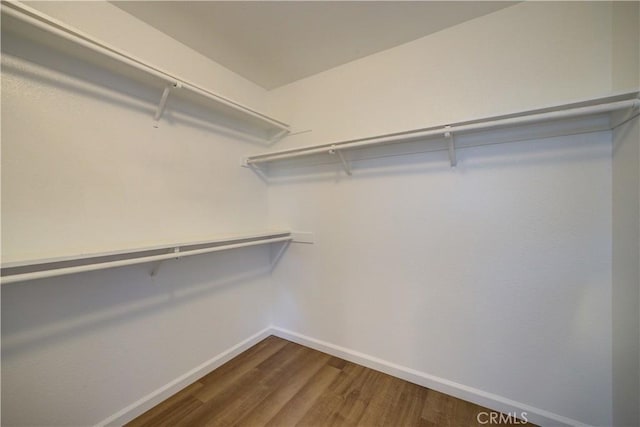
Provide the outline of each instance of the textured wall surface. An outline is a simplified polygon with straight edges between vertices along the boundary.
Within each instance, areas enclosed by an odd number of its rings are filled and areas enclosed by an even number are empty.
[[[273,223],[316,232],[317,245],[292,248],[275,275],[276,292],[275,324],[281,327],[582,422],[598,425],[611,425],[611,134],[604,133],[458,150],[458,168],[450,169],[446,152],[365,160],[353,163],[354,177],[346,177],[339,166],[271,166],[270,215]],[[272,97],[276,111],[310,132],[286,139],[289,146],[328,142],[437,125],[611,94],[611,6],[606,3],[523,3],[275,90]]]
[[[613,376],[614,426],[637,425],[640,421],[640,266],[640,175],[639,171],[640,159],[640,127],[636,119],[620,127],[614,132],[613,179],[613,329]]]
[[[115,249],[275,227],[315,232],[315,245],[292,245],[271,277],[267,248],[252,248],[164,263],[155,279],[149,276],[149,264],[2,287],[2,422],[8,425],[60,424],[87,425],[99,422],[271,324],[558,415],[597,426],[626,421],[612,415],[612,397],[628,389],[626,361],[638,350],[626,337],[635,330],[633,308],[612,319],[612,306],[633,302],[635,270],[614,256],[614,284],[612,288],[612,253],[638,244],[626,234],[627,202],[640,209],[637,199],[624,197],[638,188],[637,122],[615,134],[613,164],[610,132],[458,150],[459,167],[450,169],[445,151],[354,162],[354,177],[345,177],[337,165],[272,168],[268,186],[237,162],[244,155],[263,151],[265,146],[220,130],[219,122],[206,110],[172,99],[158,130],[151,120],[161,93],[73,59],[61,57],[31,43],[2,36],[2,248],[4,261]],[[635,28],[624,9],[604,2],[523,3],[297,82],[268,93],[147,26],[108,3],[34,2],[33,6],[196,83],[292,123],[296,130],[313,130],[285,139],[277,148],[367,136],[513,112],[606,95],[634,85],[627,37]],[[617,277],[630,286],[615,287]]]
[[[450,169],[445,152],[355,162],[352,177],[345,177],[336,165],[294,171],[271,171],[276,182],[270,189],[271,215],[298,229],[316,232],[316,245],[293,247],[274,273],[277,301],[274,310],[274,325],[344,347],[589,424],[606,425],[611,424],[611,147],[609,133],[595,134],[458,150],[458,168]]]
[[[159,128],[153,128],[153,117],[161,92],[25,41],[2,34],[2,261],[8,261],[115,250],[180,241],[203,240],[221,234],[263,231],[268,222],[265,184],[237,165],[241,154],[260,145],[220,131],[219,120],[212,112],[171,98]],[[250,248],[163,262],[156,277],[149,276],[152,266],[148,264],[2,286],[2,425],[90,425],[100,422],[270,325],[270,263],[268,248]],[[80,13],[80,23],[109,26],[116,38],[121,27],[131,48],[141,48],[149,38],[158,37],[163,43],[149,43],[149,49],[178,61],[186,78],[197,79],[216,69],[216,65],[147,27],[120,17],[110,20],[120,10],[106,3],[63,3],[45,5],[59,12]],[[212,90],[230,91],[235,86],[241,98],[251,98],[243,79],[224,76]],[[262,93],[255,90],[255,105],[262,103]]]
[[[516,5],[383,52],[369,56],[272,91],[269,98],[274,114],[294,124],[296,129],[313,131],[285,139],[279,146],[291,146],[362,137],[518,112],[607,95],[611,92],[612,33],[611,28],[611,6],[603,2],[530,2]]]

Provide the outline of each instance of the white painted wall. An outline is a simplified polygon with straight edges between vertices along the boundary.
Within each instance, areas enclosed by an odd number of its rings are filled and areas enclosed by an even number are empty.
[[[264,89],[206,57],[105,1],[26,1],[25,4],[79,29],[136,57],[155,65],[159,68],[190,81],[221,95],[261,111],[265,103],[267,93]]]
[[[296,130],[311,129],[312,132],[290,137],[279,143],[280,147],[327,142],[439,125],[560,104],[582,99],[609,95],[611,91],[611,6],[603,2],[533,2],[513,6],[380,53],[375,54],[272,91],[269,100],[274,114],[295,125]]]
[[[159,129],[152,128],[152,117],[161,93],[11,37],[2,37],[2,248],[4,261],[116,249],[174,241],[202,240],[219,234],[263,230],[268,222],[265,184],[237,165],[241,154],[261,146],[216,131],[207,119],[209,112],[171,99]],[[270,325],[270,298],[269,249],[250,248],[165,262],[154,279],[149,276],[150,264],[2,286],[2,425],[92,425],[110,416]],[[108,3],[47,3],[38,6],[66,21],[171,70],[210,89],[233,97],[259,108],[265,94],[252,85],[121,12]]]
[[[163,264],[156,278],[149,277],[150,266],[143,265],[2,286],[2,425],[94,425],[161,388],[269,325],[270,292],[268,258],[264,250],[253,248],[209,256],[193,257]]]
[[[597,425],[612,424],[611,392],[611,133],[595,134],[460,150],[458,168],[450,170],[446,152],[364,161],[354,164],[354,178],[345,177],[338,166],[273,168],[269,199],[272,224],[316,232],[316,245],[292,247],[274,275],[276,287],[275,325],[311,337],[537,408],[539,414]],[[309,132],[288,138],[282,145],[305,145],[423,127],[563,103],[611,94],[611,4],[547,2],[521,4],[283,87],[273,93],[273,110]]]
[[[615,130],[614,134],[613,167],[613,286],[612,290],[613,302],[613,381],[614,425],[619,426],[638,425],[640,421],[640,272],[639,264],[640,254],[640,176],[639,172],[640,156],[640,128],[637,118]]]
[[[459,167],[451,171],[445,154],[414,155],[409,158],[360,162],[354,166],[354,178],[344,178],[337,167],[324,168],[318,176],[304,169],[299,180],[275,174],[287,182],[271,186],[271,216],[296,229],[315,231],[316,245],[292,247],[274,274],[277,292],[274,325],[580,421],[596,425],[610,425],[611,410],[611,287],[611,214],[610,141],[608,133],[586,136],[463,150],[458,153]]]
[[[613,419],[615,426],[625,426],[640,425],[640,170],[640,126],[636,118],[614,130],[613,136],[613,268],[612,283],[613,311]],[[622,90],[640,86],[640,3],[636,2],[615,3],[613,10],[613,82],[614,88]]]
[[[612,6],[612,82],[614,91],[630,91],[637,90],[640,80],[640,2],[631,2],[615,1]]]
[[[263,228],[268,224],[316,232],[316,245],[292,246],[276,271],[275,325],[583,422],[611,425],[612,316],[611,311],[612,182],[611,135],[606,133],[460,150],[458,169],[449,169],[445,152],[356,163],[354,178],[346,178],[333,166],[274,171],[269,193],[256,177],[236,165],[240,156],[263,148],[213,131],[206,120],[192,121],[178,111],[188,106],[172,104],[160,129],[152,129],[150,117],[159,94],[75,62],[61,62],[34,47],[3,39],[3,54],[2,105],[2,199],[3,257],[10,259],[81,250],[94,250]],[[628,83],[624,56],[613,55],[612,6],[606,3],[524,3],[295,83],[268,94],[106,3],[42,3],[38,8],[186,78],[256,108],[269,107],[274,115],[314,132],[286,139],[279,148],[428,126],[606,95]],[[154,281],[148,275],[147,265],[2,287],[3,424],[90,424],[102,420],[269,324],[268,252],[262,247],[165,263]]]

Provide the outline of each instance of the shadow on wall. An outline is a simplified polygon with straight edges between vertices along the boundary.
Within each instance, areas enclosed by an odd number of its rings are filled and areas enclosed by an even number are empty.
[[[615,156],[620,148],[623,144],[623,142],[634,138],[633,134],[633,125],[634,120],[638,120],[638,116],[640,116],[640,114],[635,114],[626,120],[618,126],[617,132],[619,132],[618,137],[614,139],[613,148],[613,155]]]
[[[85,97],[97,99],[145,115],[149,116],[149,126],[153,126],[153,118],[162,94],[163,88],[152,86],[129,79],[92,64],[58,52],[54,52],[38,44],[2,33],[2,73],[15,75],[46,86],[58,88]],[[160,121],[159,126],[186,126],[234,138],[264,147],[268,145],[264,135],[255,129],[244,125],[242,121],[229,117],[225,117],[206,107],[170,95],[165,112]]]
[[[260,166],[260,175],[271,185],[285,185],[296,183],[332,181],[336,182],[367,179],[376,177],[427,174],[455,173],[459,175],[469,174],[476,171],[509,167],[515,165],[520,168],[537,167],[545,165],[578,164],[587,161],[607,159],[611,157],[611,145],[603,142],[603,138],[610,141],[610,130],[574,136],[568,143],[566,137],[557,137],[514,142],[487,144],[483,146],[457,148],[458,165],[452,168],[449,163],[448,152],[432,147],[432,142],[414,142],[409,144],[389,145],[355,150],[346,153],[351,164],[353,176],[347,176],[339,160],[332,156],[323,154],[289,160],[274,162],[267,166]]]
[[[271,266],[267,252],[262,248],[242,248],[219,253],[194,256],[176,260],[165,261],[156,276],[150,276],[151,263],[11,284],[2,286],[2,359],[7,360],[52,344],[58,344],[78,336],[122,324],[184,305],[195,300],[242,285],[269,274]]]

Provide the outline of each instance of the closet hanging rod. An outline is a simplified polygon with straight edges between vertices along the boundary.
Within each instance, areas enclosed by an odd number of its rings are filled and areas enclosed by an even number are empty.
[[[163,80],[167,83],[171,84],[228,107],[238,112],[243,113],[286,132],[289,132],[289,125],[252,109],[171,74],[115,48],[88,35],[79,30],[19,2],[2,2],[2,13],[28,24],[81,46],[150,75]]]
[[[437,136],[453,135],[457,133],[486,130],[497,128],[503,128],[518,125],[555,120],[573,117],[607,113],[624,109],[636,108],[640,106],[640,99],[636,98],[619,101],[610,102],[587,106],[540,113],[533,113],[504,118],[495,117],[474,123],[466,124],[453,124],[424,130],[404,132],[377,137],[373,137],[339,142],[272,152],[247,157],[244,161],[245,165],[257,164],[323,153],[331,153],[341,150],[360,148],[377,145],[395,143]]]
[[[6,284],[23,281],[47,278],[78,273],[98,270],[118,267],[164,260],[176,259],[188,256],[197,255],[239,248],[280,242],[293,241],[293,236],[289,233],[281,237],[265,238],[239,243],[225,244],[207,248],[188,250],[180,252],[178,247],[166,247],[166,249],[174,249],[174,252],[154,255],[89,264],[52,269],[2,276],[0,283]],[[118,254],[124,256],[128,254],[134,254],[135,252]],[[43,264],[31,264],[34,266]]]

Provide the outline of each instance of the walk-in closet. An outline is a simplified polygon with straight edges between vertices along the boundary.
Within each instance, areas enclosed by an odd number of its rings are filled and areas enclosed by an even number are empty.
[[[469,426],[473,425],[640,426],[640,2],[341,1],[1,1],[1,424],[8,426],[225,426]]]

